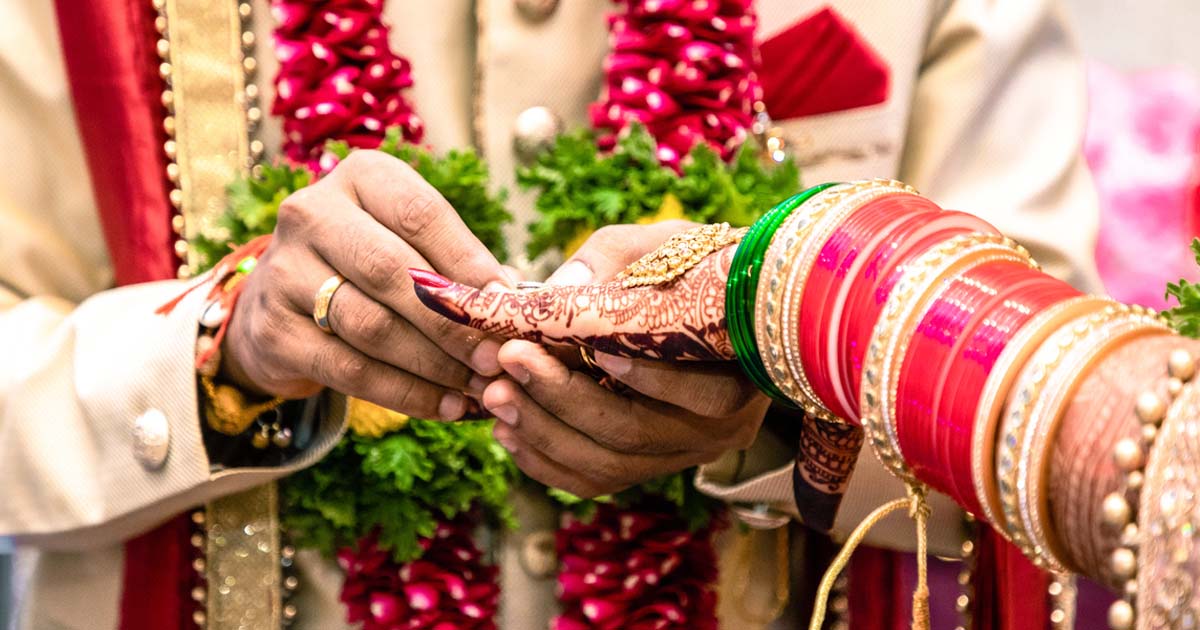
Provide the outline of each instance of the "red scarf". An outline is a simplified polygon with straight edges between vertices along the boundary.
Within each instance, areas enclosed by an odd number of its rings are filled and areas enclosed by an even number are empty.
[[[162,93],[164,85],[157,73],[159,61],[154,47],[158,36],[153,24],[156,13],[149,0],[55,0],[66,65],[93,188],[117,283],[121,285],[175,277],[176,259],[174,253],[164,144]],[[169,630],[195,627],[191,618],[196,606],[189,594],[199,578],[192,568],[191,525],[186,513],[126,542],[120,622],[121,630]]]

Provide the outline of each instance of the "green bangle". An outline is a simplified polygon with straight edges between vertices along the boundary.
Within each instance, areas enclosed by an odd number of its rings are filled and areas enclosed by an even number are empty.
[[[743,371],[760,390],[778,402],[792,408],[797,407],[770,379],[760,357],[753,329],[753,317],[759,274],[765,253],[777,229],[794,210],[818,193],[836,184],[823,184],[808,189],[783,201],[775,206],[754,223],[739,245],[732,260],[727,282],[726,303],[726,316],[727,328],[735,355]]]

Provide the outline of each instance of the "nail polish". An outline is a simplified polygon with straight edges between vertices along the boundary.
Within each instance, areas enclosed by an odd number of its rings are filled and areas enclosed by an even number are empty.
[[[447,288],[453,283],[447,278],[441,275],[431,271],[417,268],[409,268],[408,272],[413,281],[419,285],[430,288]]]

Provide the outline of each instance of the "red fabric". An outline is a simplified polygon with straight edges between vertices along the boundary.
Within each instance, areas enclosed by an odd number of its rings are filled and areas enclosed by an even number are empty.
[[[71,88],[93,188],[112,260],[117,283],[122,285],[174,277],[175,263],[165,168],[162,93],[164,85],[157,73],[159,61],[155,48],[157,36],[153,23],[156,12],[147,0],[56,0],[59,25]]]
[[[164,110],[159,99],[164,85],[157,74],[158,60],[154,47],[157,35],[153,25],[155,10],[146,0],[56,0],[59,28],[78,121],[94,192],[118,285],[175,277],[175,262],[165,173],[166,161],[162,150]],[[186,513],[126,542],[120,630],[169,630],[195,627],[190,618],[195,607],[189,595],[198,578],[192,568],[191,526]]]
[[[887,100],[890,86],[890,71],[886,63],[843,17],[831,8],[826,7],[760,44],[762,65],[758,74],[763,86],[764,102],[770,115],[777,120],[839,111],[882,103]]]
[[[905,592],[903,576],[903,554],[873,547],[861,546],[853,554],[848,569],[849,573],[848,598],[851,627],[857,630],[910,630],[912,592]]]

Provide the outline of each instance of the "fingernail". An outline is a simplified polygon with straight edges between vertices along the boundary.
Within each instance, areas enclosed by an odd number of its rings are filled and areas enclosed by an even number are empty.
[[[502,271],[508,282],[508,288],[515,289],[518,283],[523,280],[523,278],[519,271],[512,267],[506,265],[502,267]]]
[[[621,376],[627,374],[633,367],[632,360],[628,358],[606,353],[598,352],[594,352],[595,361],[607,372],[615,376]]]
[[[501,292],[508,292],[513,289],[500,282],[493,280],[485,285],[483,289],[484,292],[492,293]]]
[[[498,355],[501,345],[496,341],[489,338],[482,341],[477,345],[471,355],[470,362],[473,369],[478,373],[485,376],[493,376],[500,373],[501,367],[498,359]]]
[[[417,268],[409,268],[408,272],[413,281],[419,285],[431,288],[445,288],[451,286],[452,282],[448,279],[441,275],[431,271]]]
[[[581,261],[577,260],[571,260],[566,263],[557,270],[546,280],[546,284],[557,285],[580,285],[589,283],[595,275],[588,265]]]
[[[522,365],[518,363],[509,363],[505,364],[502,364],[503,369],[513,378],[522,384],[527,384],[531,378],[529,371]]]
[[[517,451],[517,447],[512,435],[511,430],[507,425],[500,424],[495,426],[493,430],[493,435],[497,441],[509,452],[514,455]]]
[[[508,405],[503,405],[491,408],[488,410],[499,420],[510,426],[515,426],[518,418],[518,413],[515,407]]]
[[[452,392],[444,395],[439,404],[438,411],[439,417],[445,420],[456,420],[462,416],[466,409],[466,400],[464,396],[456,392]]]
[[[466,389],[466,393],[477,399],[481,398],[485,389],[494,379],[478,374],[473,374],[469,380]]]

